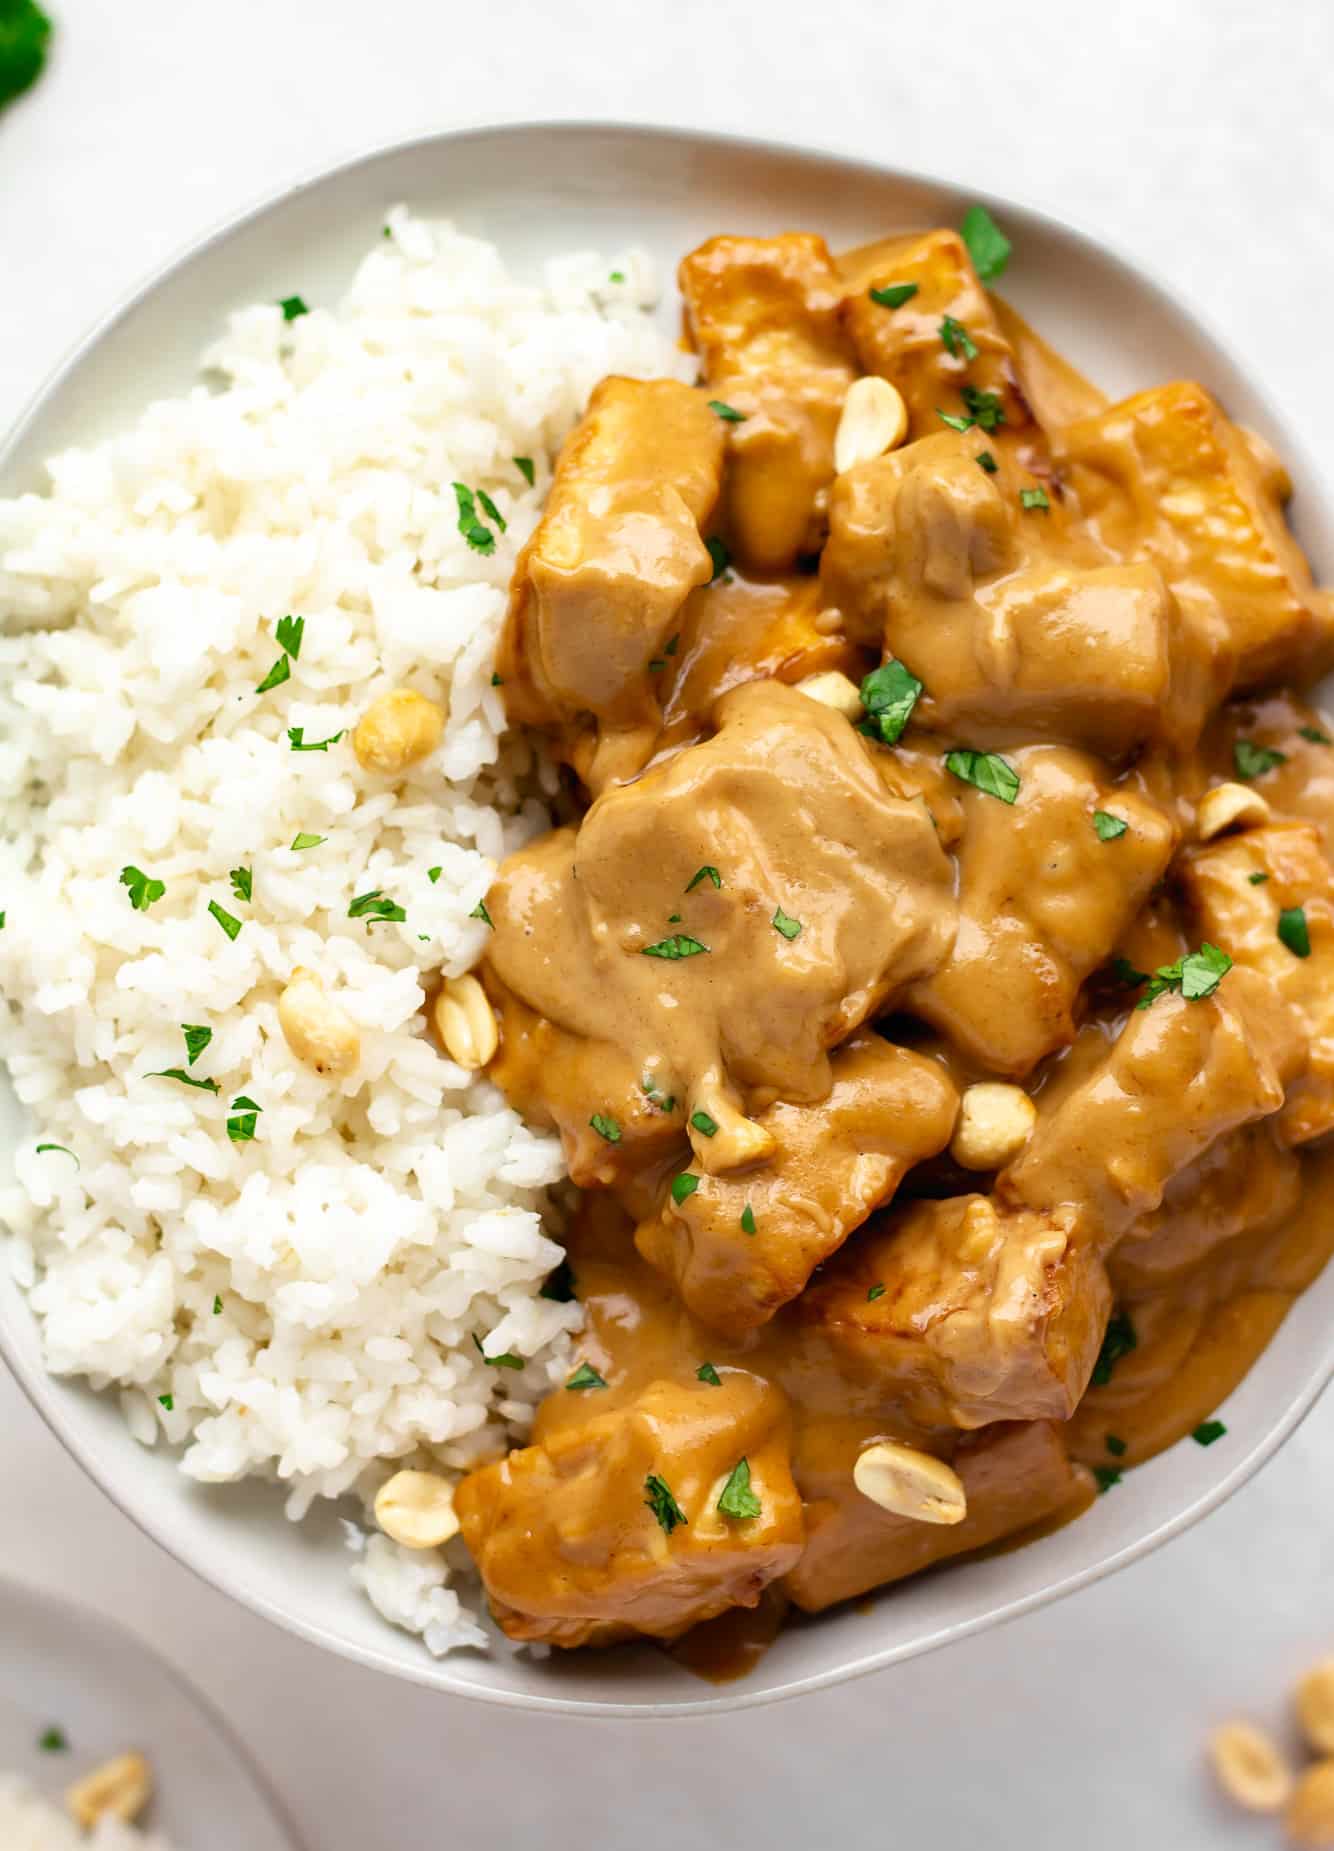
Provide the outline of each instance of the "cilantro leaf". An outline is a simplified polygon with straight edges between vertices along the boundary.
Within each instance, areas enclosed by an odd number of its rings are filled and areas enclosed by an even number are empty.
[[[566,1382],[565,1386],[568,1390],[579,1391],[594,1389],[605,1389],[609,1385],[597,1370],[587,1363],[583,1363]]]
[[[1020,776],[1001,755],[960,748],[952,749],[945,757],[946,768],[955,777],[1010,805],[1014,804],[1021,786]]]
[[[326,752],[329,747],[339,742],[345,734],[343,729],[321,741],[305,742],[303,727],[291,727],[286,730],[291,750],[295,752]]]
[[[293,851],[303,851],[321,845],[326,841],[328,837],[302,832],[295,836],[290,846]]]
[[[1045,511],[1049,509],[1050,503],[1045,490],[1039,487],[1021,489],[1020,494],[1021,506],[1026,510],[1034,510]]]
[[[64,1154],[70,1157],[76,1163],[76,1169],[81,1169],[81,1163],[75,1152],[62,1145],[53,1143],[42,1143],[37,1145],[35,1154],[41,1154],[49,1152],[55,1152]]]
[[[731,555],[725,543],[717,536],[710,536],[705,543],[713,565],[713,570],[710,582],[716,582],[727,570],[731,562]]]
[[[53,1725],[45,1729],[38,1739],[38,1748],[42,1753],[62,1753],[68,1750],[69,1742],[63,1730],[57,1726]]]
[[[971,417],[949,414],[939,407],[936,407],[938,417],[948,426],[958,432],[962,433],[972,428],[975,422]]]
[[[675,961],[706,953],[710,949],[696,938],[686,934],[674,934],[655,943],[641,948],[641,955]]]
[[[939,325],[940,337],[948,353],[953,357],[963,357],[967,362],[978,358],[978,348],[969,335],[964,325],[951,316],[945,315]]]
[[[740,1219],[740,1225],[743,1233],[753,1237],[757,1231],[757,1225],[752,1206],[748,1202],[743,1209]]]
[[[1201,1447],[1208,1447],[1228,1432],[1227,1427],[1222,1421],[1210,1420],[1202,1423],[1193,1430],[1192,1437]]]
[[[868,1302],[873,1302],[884,1296],[887,1289],[883,1283],[877,1282],[868,1289],[866,1296]]]
[[[471,911],[468,916],[484,923],[490,928],[494,929],[494,923],[483,898]],[[437,878],[440,870],[435,870]]]
[[[153,903],[164,896],[166,889],[163,882],[149,877],[134,865],[123,866],[118,878],[121,884],[126,886],[132,908],[137,911],[146,912]]]
[[[985,473],[992,474],[997,473],[998,467],[997,461],[990,450],[985,450],[977,454],[975,460]]]
[[[707,879],[715,889],[722,889],[723,882],[719,870],[715,867],[707,864],[700,867],[691,878],[684,890],[688,894],[703,881]]]
[[[747,1458],[742,1457],[733,1469],[718,1500],[717,1509],[721,1514],[735,1520],[753,1520],[762,1514],[761,1501],[751,1488],[750,1471]]]
[[[310,313],[308,306],[300,295],[293,295],[280,300],[279,305],[282,311],[284,321],[289,323],[298,318]]]
[[[207,1048],[213,1037],[213,1031],[209,1026],[181,1025],[187,1051],[187,1066],[193,1066],[200,1055]]]
[[[701,1179],[698,1175],[687,1172],[678,1174],[673,1178],[670,1188],[671,1199],[679,1205],[697,1190]]]
[[[786,939],[790,941],[795,940],[803,929],[803,923],[785,913],[780,905],[776,910],[771,922],[775,930]]]
[[[289,658],[286,654],[280,654],[270,670],[255,690],[257,694],[263,694],[288,681],[291,673]]]
[[[0,107],[17,97],[35,82],[45,63],[53,22],[35,0],[5,0],[0,6]]]
[[[1090,1379],[1091,1386],[1104,1386],[1109,1383],[1117,1363],[1138,1347],[1138,1337],[1131,1319],[1125,1313],[1115,1312],[1110,1319]]]
[[[278,620],[275,632],[278,643],[287,656],[294,660],[299,657],[304,633],[305,623],[304,617],[287,614]]]
[[[618,1144],[621,1140],[622,1134],[618,1123],[614,1117],[596,1112],[589,1120],[590,1126],[602,1139],[610,1144]]]
[[[863,730],[888,745],[894,745],[900,738],[923,691],[923,683],[898,660],[891,658],[865,677],[860,686],[860,698],[869,718]]]
[[[1105,1437],[1104,1443],[1107,1451],[1114,1457],[1123,1457],[1127,1450],[1127,1443],[1119,1436],[1113,1433],[1108,1433]]]
[[[1117,1468],[1104,1466],[1094,1466],[1093,1473],[1100,1495],[1122,1482],[1123,1474],[1121,1470]]]
[[[708,401],[708,407],[723,421],[729,423],[736,423],[745,421],[747,415],[722,401],[716,399]]]
[[[520,1371],[526,1366],[525,1359],[512,1352],[505,1352],[493,1357],[486,1354],[480,1339],[473,1333],[472,1340],[485,1365],[494,1368],[501,1368]]]
[[[1110,971],[1120,985],[1127,988],[1134,988],[1149,981],[1149,973],[1138,970],[1127,958],[1118,955],[1111,962]]]
[[[1184,955],[1172,964],[1159,967],[1149,982],[1145,994],[1136,1005],[1137,1009],[1147,1009],[1161,995],[1170,991],[1179,991],[1186,1000],[1201,1000],[1213,994],[1222,978],[1232,966],[1232,959],[1217,947],[1205,941],[1197,951]]]
[[[1006,421],[1003,399],[996,392],[982,389],[966,383],[960,390],[960,395],[972,421],[985,431],[991,432]]]
[[[171,1068],[166,1070],[157,1070],[149,1073],[144,1077],[164,1077],[196,1089],[206,1091],[216,1095],[221,1091],[216,1080],[196,1078],[181,1068]]]
[[[721,1386],[721,1379],[715,1366],[710,1362],[705,1361],[696,1371],[696,1378],[703,1383],[714,1386]]]
[[[539,1291],[538,1296],[551,1302],[566,1303],[574,1301],[576,1296],[574,1274],[568,1258],[563,1258],[547,1277]]]
[[[960,232],[979,280],[986,285],[1004,274],[1012,251],[1011,244],[984,206],[976,204],[967,209],[960,226]]]
[[[253,870],[240,867],[229,871],[229,880],[234,894],[239,901],[248,903],[252,900],[253,880]]]
[[[502,533],[507,531],[508,523],[492,499],[486,491],[480,488],[476,492],[476,498],[481,505],[485,514],[489,517]]]
[[[1260,746],[1247,739],[1238,739],[1234,743],[1233,754],[1235,768],[1241,779],[1252,780],[1286,762],[1286,755],[1276,749]]]
[[[406,912],[401,906],[387,898],[380,889],[375,889],[353,899],[349,906],[347,916],[354,919],[365,918],[372,922],[406,922]]]
[[[869,298],[878,305],[891,309],[895,309],[903,305],[919,292],[919,285],[915,283],[901,283],[888,285],[882,288],[870,288],[868,292]]]
[[[532,458],[525,456],[516,456],[511,459],[530,487],[534,486],[535,480],[535,466]]]
[[[229,1139],[237,1144],[254,1140],[258,1115],[262,1110],[255,1101],[244,1095],[239,1095],[233,1100],[231,1109],[233,1116],[229,1116],[226,1122],[226,1128]]]
[[[1277,927],[1277,937],[1299,959],[1308,958],[1312,952],[1307,919],[1303,906],[1297,906],[1280,910]]]
[[[1309,742],[1326,746],[1334,744],[1329,735],[1319,728],[1312,725],[1302,725],[1298,730],[1301,737]]]
[[[476,497],[471,489],[459,482],[453,482],[452,486],[456,499],[458,514],[457,528],[472,549],[485,556],[493,553],[495,548],[495,537],[478,517],[476,511]]]
[[[1111,813],[1101,810],[1094,810],[1092,819],[1095,832],[1099,839],[1103,841],[1116,840],[1127,832],[1128,826],[1125,820]]]
[[[712,1138],[716,1135],[719,1128],[716,1120],[702,1110],[698,1110],[691,1115],[689,1123],[705,1137]]]
[[[207,909],[231,941],[235,941],[244,923],[229,913],[217,901],[211,901]]]
[[[677,1502],[667,1482],[657,1474],[650,1474],[645,1478],[646,1504],[668,1537],[676,1527],[687,1524],[686,1515]]]

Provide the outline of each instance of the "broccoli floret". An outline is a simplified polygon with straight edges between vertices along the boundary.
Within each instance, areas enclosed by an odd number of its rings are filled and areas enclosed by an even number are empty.
[[[0,0],[0,108],[27,89],[38,77],[45,62],[53,22],[34,0]]]

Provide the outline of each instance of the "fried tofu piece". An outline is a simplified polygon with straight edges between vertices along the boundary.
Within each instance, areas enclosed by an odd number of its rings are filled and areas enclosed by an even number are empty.
[[[463,1532],[498,1623],[511,1638],[570,1647],[638,1635],[667,1639],[734,1606],[755,1606],[766,1586],[796,1564],[805,1538],[802,1508],[790,1470],[788,1410],[783,1394],[758,1376],[729,1368],[717,1386],[663,1380],[652,1383],[629,1401],[600,1413],[597,1391],[583,1393],[587,1416],[543,1434],[535,1443],[467,1476],[458,1489],[456,1504]],[[757,1514],[733,1517],[718,1509],[722,1492],[742,1461]]]
[[[1108,1264],[1117,1296],[1144,1292],[1179,1279],[1220,1246],[1239,1237],[1273,1228],[1296,1209],[1303,1183],[1299,1158],[1276,1144],[1270,1119],[1226,1134],[1168,1184],[1160,1204],[1128,1229]]]
[[[832,1365],[880,1405],[897,1407],[919,1425],[973,1428],[1004,1420],[1064,1419],[1074,1410],[1093,1370],[1111,1307],[1111,1293],[1102,1261],[1084,1238],[1073,1211],[1042,1214],[1002,1209],[988,1197],[975,1195],[912,1203],[878,1218],[837,1257],[798,1303],[798,1317],[826,1348]]]
[[[600,796],[577,829],[535,842],[506,859],[487,898],[493,924],[485,967],[530,1009],[571,1034],[620,1050],[632,1077],[652,1076],[656,1090],[719,1126],[698,1160],[719,1171],[767,1155],[768,1143],[743,1113],[749,1091],[815,1104],[832,1083],[827,1051],[946,955],[956,926],[952,868],[923,802],[898,794],[870,748],[843,716],[774,681],[736,688],[717,704],[718,733]],[[580,1085],[548,1103],[566,1141],[607,1106]],[[625,1067],[608,1075],[623,1098]],[[620,1124],[604,1128],[614,1144]]]
[[[1228,420],[1203,386],[1186,380],[1147,390],[1067,428],[1062,437],[1062,467],[1085,521],[1112,557],[1152,560],[1185,605],[1209,604],[1224,622],[1236,660],[1234,686],[1245,691],[1282,679],[1307,680],[1324,671],[1334,649],[1334,609],[1327,594],[1314,588],[1308,563],[1287,527],[1279,498],[1283,479],[1260,457],[1252,440]]]
[[[977,401],[968,402],[964,388],[995,397],[994,404],[984,395],[977,434],[994,444],[1020,443],[1035,461],[1043,454],[1043,441],[1020,385],[1011,349],[961,238],[953,230],[939,229],[924,234],[891,239],[849,254],[839,261],[846,289],[845,320],[863,370],[888,379],[902,394],[910,414],[909,438],[923,437],[941,429],[941,411],[955,417],[977,415]],[[887,306],[870,292],[913,285],[916,293],[898,306]],[[962,328],[975,353],[970,357],[966,341],[954,334],[953,351],[941,334],[947,316]]]
[[[725,439],[722,425],[700,392],[673,380],[643,381],[612,376],[601,381],[592,394],[587,412],[562,448],[543,519],[518,558],[497,660],[510,720],[554,733],[591,790],[639,771],[652,749],[662,717],[650,662],[660,657],[690,590],[709,581],[715,566],[701,536],[718,501]]]
[[[912,989],[906,1004],[992,1073],[1020,1079],[1048,1054],[1074,1039],[1073,1011],[1082,982],[1109,957],[1169,862],[1176,835],[1169,819],[1130,783],[1114,784],[1100,762],[1060,746],[1033,746],[1007,755],[1021,783],[1013,806],[977,788],[961,785],[965,829],[958,849],[960,925],[953,949],[943,966]],[[1095,811],[1122,820],[1128,828],[1113,840],[1100,837],[1094,823]]]
[[[1159,1208],[1168,1185],[1225,1134],[1278,1113],[1287,1085],[1302,1068],[1306,1046],[1299,1019],[1264,978],[1242,967],[1228,972],[1212,995],[1193,999],[1170,993],[1133,1012],[1102,1060],[1063,1092],[1058,1080],[1044,1096],[1038,1124],[1024,1152],[996,1178],[997,1199],[1014,1208],[1049,1214],[1072,1209],[1088,1218],[1105,1252],[1131,1227]]]
[[[800,555],[817,552],[823,540],[822,496],[834,474],[833,445],[844,399],[855,374],[852,351],[839,317],[843,289],[823,239],[811,234],[789,233],[771,239],[719,235],[685,257],[678,272],[689,332],[699,353],[710,392],[742,417],[730,423],[726,495],[729,523],[741,559],[757,571],[788,571]]]
[[[1005,458],[989,473],[977,464],[984,451],[975,434],[942,433],[847,471],[837,480],[830,503],[830,539],[822,561],[822,585],[853,636],[901,660],[925,685],[915,719],[930,728],[955,731],[975,745],[1004,744],[1040,737],[1087,748],[1109,758],[1124,757],[1150,741],[1191,744],[1223,685],[1202,675],[1193,640],[1159,571],[1147,562],[1108,565],[1085,545],[1060,501],[1029,510],[1021,502],[1026,476]]]
[[[943,1150],[952,1133],[959,1095],[939,1064],[867,1034],[848,1043],[832,1057],[833,1087],[827,1099],[810,1107],[779,1103],[756,1115],[756,1122],[773,1141],[773,1156],[749,1170],[705,1177],[694,1192],[677,1203],[667,1189],[656,1213],[639,1226],[634,1239],[641,1254],[673,1280],[687,1308],[704,1323],[725,1334],[756,1328],[803,1290],[811,1274],[870,1213],[890,1198],[908,1169]]]
[[[1184,855],[1178,877],[1190,912],[1202,934],[1225,947],[1236,962],[1264,975],[1298,1017],[1310,1043],[1307,1071],[1294,1085],[1278,1127],[1281,1139],[1298,1146],[1324,1134],[1334,1123],[1334,874],[1313,823],[1274,823],[1219,838]],[[1288,941],[1280,936],[1280,923],[1287,919]]]
[[[926,1524],[882,1509],[857,1491],[852,1473],[865,1424],[815,1425],[800,1438],[795,1465],[806,1506],[807,1542],[800,1560],[784,1579],[783,1588],[797,1606],[810,1614],[1043,1524],[1079,1514],[1094,1497],[1092,1477],[1068,1460],[1059,1428],[1047,1421],[999,1425],[962,1441],[950,1461],[964,1485],[968,1514],[956,1525]]]

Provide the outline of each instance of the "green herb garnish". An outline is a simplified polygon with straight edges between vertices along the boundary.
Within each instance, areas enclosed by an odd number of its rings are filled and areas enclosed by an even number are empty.
[[[1201,1447],[1208,1447],[1227,1433],[1227,1427],[1222,1421],[1210,1420],[1202,1423],[1193,1430],[1192,1437]]]
[[[677,1503],[671,1490],[666,1481],[656,1474],[650,1474],[645,1478],[646,1504],[668,1537],[676,1527],[687,1523],[686,1515]]]
[[[1234,742],[1233,752],[1234,766],[1239,776],[1246,780],[1253,780],[1286,762],[1286,755],[1276,749],[1260,746],[1247,739],[1239,739]]]
[[[1105,1437],[1104,1443],[1107,1451],[1114,1457],[1123,1457],[1127,1450],[1127,1444],[1123,1438],[1113,1433],[1108,1433]]]
[[[539,1291],[539,1296],[551,1302],[564,1303],[572,1302],[576,1298],[574,1273],[568,1258],[563,1258],[547,1277]]]
[[[605,1379],[589,1364],[583,1363],[567,1381],[565,1386],[568,1390],[579,1391],[594,1389],[605,1389],[608,1385]]]
[[[886,286],[882,288],[869,288],[868,293],[871,300],[880,306],[895,309],[903,305],[919,292],[919,285],[915,283],[901,283]]]
[[[482,922],[490,928],[494,929],[494,923],[483,899],[479,901],[476,907],[471,910],[468,916]],[[436,871],[438,877],[439,870]]]
[[[945,412],[941,407],[936,407],[937,415],[947,426],[960,433],[966,432],[973,427],[975,420],[970,417],[959,416]]]
[[[923,691],[923,683],[897,659],[890,659],[865,677],[860,686],[860,697],[868,717],[861,730],[885,744],[894,746],[900,738]]]
[[[525,1359],[511,1352],[505,1352],[493,1357],[487,1355],[479,1338],[473,1332],[472,1340],[485,1365],[489,1367],[516,1370],[521,1370],[526,1366]]]
[[[286,730],[291,750],[295,752],[325,752],[333,745],[339,742],[344,735],[344,729],[339,731],[323,740],[306,742],[303,727],[292,727]]]
[[[775,930],[779,932],[784,938],[790,941],[795,939],[801,932],[803,928],[802,922],[786,914],[780,905],[776,910],[771,922]]]
[[[708,401],[708,407],[723,421],[729,423],[737,423],[745,420],[746,414],[717,399]]]
[[[615,1118],[601,1113],[594,1113],[589,1120],[590,1126],[602,1139],[610,1144],[618,1144],[621,1140],[621,1130]]]
[[[1309,930],[1304,908],[1298,906],[1281,910],[1278,918],[1277,937],[1297,958],[1306,959],[1311,953]]]
[[[481,505],[484,512],[502,533],[507,531],[507,521],[498,508],[494,501],[485,490],[478,488],[476,492],[476,499]]]
[[[159,1403],[168,1413],[174,1409],[174,1397],[169,1393],[158,1396]]]
[[[254,1140],[258,1115],[262,1110],[255,1101],[244,1095],[239,1095],[232,1102],[231,1113],[226,1122],[226,1129],[230,1140],[236,1144]]]
[[[76,1163],[76,1169],[81,1169],[81,1163],[75,1152],[62,1145],[51,1143],[42,1143],[37,1145],[35,1154],[41,1154],[49,1152],[57,1152],[69,1156]]]
[[[279,656],[270,670],[255,690],[257,694],[263,694],[290,680],[290,663],[286,654]]]
[[[326,841],[327,837],[319,835],[301,832],[295,836],[290,846],[292,851],[303,851],[321,845]]]
[[[711,582],[716,582],[727,570],[731,562],[731,555],[725,543],[717,536],[710,536],[705,543],[713,565]]]
[[[1021,505],[1026,510],[1036,510],[1045,511],[1049,509],[1050,503],[1045,490],[1040,487],[1021,489],[1020,494]]]
[[[535,485],[535,466],[532,458],[525,456],[516,456],[511,459],[516,467],[526,480],[530,487]]]
[[[215,1295],[213,1301],[212,1310],[213,1316],[221,1315],[223,1310],[223,1303],[220,1295]]]
[[[280,299],[279,305],[282,312],[284,321],[289,323],[302,316],[306,315],[310,312],[307,304],[300,295],[293,295],[286,298]]]
[[[694,1128],[707,1138],[714,1138],[719,1128],[717,1122],[708,1114],[701,1110],[692,1114],[689,1123]]]
[[[995,474],[998,469],[998,464],[993,454],[988,449],[977,454],[975,460],[984,471],[989,474]]]
[[[960,232],[979,280],[986,285],[1004,273],[1012,251],[1010,242],[984,206],[977,204],[967,209],[960,226]]]
[[[743,1233],[753,1237],[757,1231],[757,1225],[752,1206],[748,1202],[743,1209],[740,1219],[740,1225]]]
[[[751,1520],[761,1516],[762,1506],[760,1501],[751,1488],[750,1470],[747,1459],[743,1457],[733,1469],[723,1489],[716,1507],[720,1513],[733,1520]]]
[[[951,356],[956,358],[961,355],[967,362],[977,358],[979,350],[969,335],[964,325],[949,315],[945,315],[939,326],[939,332],[942,342]]]
[[[229,913],[217,901],[211,901],[207,909],[231,941],[235,941],[244,923]]]
[[[52,27],[51,19],[34,0],[4,0],[0,5],[0,107],[14,99],[33,84],[43,69]]]
[[[487,556],[495,551],[495,536],[477,516],[476,507],[477,495],[463,483],[455,482],[451,485],[455,494],[458,513],[458,529],[472,549]]]
[[[1146,1009],[1163,994],[1169,991],[1179,991],[1186,1000],[1201,1000],[1213,994],[1222,978],[1232,966],[1232,959],[1217,947],[1205,942],[1198,950],[1158,969],[1149,981],[1146,993],[1136,1005],[1137,1009]]]
[[[1003,399],[996,392],[982,389],[966,383],[960,390],[960,395],[973,422],[984,431],[991,432],[1006,421]]]
[[[194,1077],[182,1068],[172,1068],[165,1070],[155,1070],[144,1077],[164,1077],[194,1088],[206,1091],[216,1095],[220,1090],[218,1083],[212,1079]]]
[[[1117,1363],[1137,1348],[1138,1340],[1132,1321],[1126,1313],[1116,1312],[1110,1319],[1090,1379],[1091,1386],[1104,1386],[1109,1383]]]
[[[698,1189],[701,1180],[698,1175],[687,1172],[680,1173],[673,1178],[670,1188],[670,1193],[674,1203],[681,1204]]]
[[[687,894],[707,879],[715,889],[721,889],[723,882],[719,871],[716,867],[706,864],[698,869],[687,884],[684,890]]]
[[[127,865],[120,871],[119,880],[127,889],[133,910],[144,912],[155,902],[164,896],[166,889],[163,882],[149,877],[134,865]]]
[[[721,1386],[721,1378],[717,1370],[711,1362],[705,1362],[697,1369],[696,1374],[698,1380],[711,1386]]]
[[[708,952],[709,948],[696,938],[686,934],[675,934],[640,949],[642,955],[673,961],[681,960]]]
[[[67,1751],[69,1746],[67,1737],[58,1726],[52,1725],[42,1732],[38,1740],[38,1747],[42,1753],[62,1753]]]
[[[403,908],[386,897],[380,889],[355,897],[349,906],[347,916],[354,919],[365,918],[372,922],[406,922],[406,914]]]
[[[1247,876],[1249,884],[1256,885],[1267,883],[1270,877],[1268,873],[1264,871],[1256,871]]]
[[[955,777],[1010,805],[1014,804],[1021,786],[1020,776],[1002,756],[964,748],[955,748],[945,755],[946,768]]]
[[[234,894],[239,901],[248,903],[252,900],[253,880],[253,870],[246,868],[237,868],[229,871],[229,880]]]
[[[1298,730],[1301,737],[1312,743],[1329,746],[1334,742],[1325,732],[1315,726],[1303,725]]]
[[[200,1055],[207,1048],[213,1037],[213,1030],[207,1026],[181,1025],[187,1051],[187,1065],[193,1066]]]
[[[1123,1475],[1121,1469],[1105,1466],[1094,1466],[1093,1473],[1100,1495],[1122,1482]]]
[[[1109,841],[1117,839],[1127,832],[1128,825],[1124,819],[1103,810],[1094,810],[1093,815],[1093,825],[1096,834],[1101,841]]]
[[[867,1290],[867,1302],[873,1302],[877,1300],[885,1294],[886,1288],[883,1283],[875,1283]]]

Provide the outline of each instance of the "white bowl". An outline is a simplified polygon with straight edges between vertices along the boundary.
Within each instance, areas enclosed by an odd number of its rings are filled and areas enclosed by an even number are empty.
[[[1307,1412],[1334,1368],[1334,1268],[1299,1301],[1275,1341],[1227,1404],[1228,1443],[1205,1450],[1186,1442],[1136,1472],[1078,1522],[1022,1550],[906,1583],[873,1603],[790,1626],[749,1678],[723,1689],[698,1681],[654,1649],[555,1655],[540,1663],[504,1652],[432,1660],[418,1641],[385,1625],[347,1580],[347,1557],[333,1511],[317,1512],[300,1528],[284,1521],[274,1490],[259,1484],[204,1490],[181,1476],[169,1454],[143,1450],[126,1431],[114,1400],[44,1373],[35,1323],[12,1281],[0,1276],[0,1350],[53,1430],[111,1497],[174,1556],[253,1610],[350,1659],[445,1690],[500,1702],[586,1713],[666,1715],[746,1706],[810,1690],[905,1659],[1047,1603],[1139,1558],[1220,1504],[1269,1458]],[[121,426],[150,397],[186,387],[201,349],[233,306],[299,291],[309,300],[332,300],[378,234],[386,207],[399,201],[493,238],[518,271],[572,247],[646,245],[669,285],[660,316],[674,330],[679,312],[670,284],[678,256],[715,231],[817,229],[837,248],[889,231],[956,223],[972,197],[918,176],[811,153],[710,135],[616,126],[561,124],[478,129],[388,148],[288,191],[205,238],[94,330],[48,384],[0,451],[0,494],[39,486],[43,457]],[[987,200],[1015,244],[1005,292],[1039,329],[1113,395],[1178,375],[1198,377],[1279,448],[1296,481],[1295,526],[1318,568],[1334,566],[1334,525],[1298,435],[1285,428],[1218,343],[1160,284],[1071,227],[996,197]],[[15,1136],[20,1120],[7,1100],[0,1135]]]

